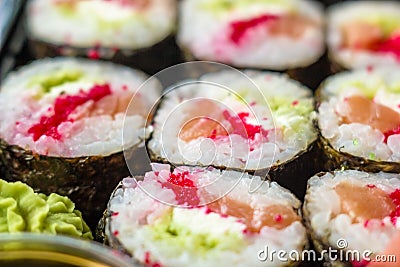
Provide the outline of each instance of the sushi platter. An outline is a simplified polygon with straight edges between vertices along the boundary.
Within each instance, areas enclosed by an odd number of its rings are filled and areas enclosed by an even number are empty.
[[[216,266],[400,266],[400,91],[400,1],[231,0],[0,0],[0,71],[0,266],[126,266],[143,267]]]

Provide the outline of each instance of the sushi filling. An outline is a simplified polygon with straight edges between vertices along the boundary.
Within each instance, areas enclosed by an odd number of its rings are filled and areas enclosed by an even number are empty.
[[[383,252],[386,245],[394,233],[400,229],[400,220],[398,220],[400,213],[400,185],[398,175],[385,173],[374,174],[370,174],[352,170],[340,172],[328,173],[321,177],[314,177],[310,179],[304,209],[308,210],[311,225],[319,240],[328,240],[330,245],[333,246],[339,238],[345,239],[348,243],[347,249],[356,249],[360,251],[370,250],[375,253]]]
[[[206,0],[198,1],[187,0],[182,2],[181,23],[178,39],[181,45],[186,48],[197,58],[215,60],[243,67],[254,67],[280,69],[307,65],[316,60],[323,53],[322,11],[316,3],[310,3],[306,1],[293,1],[289,0],[271,1],[248,1],[244,0],[234,1],[219,0],[215,1]],[[281,54],[282,50],[288,53],[288,57]],[[298,50],[303,52],[298,55]],[[270,53],[276,53],[273,57]]]
[[[313,114],[313,101],[308,91],[286,77],[265,72],[249,72],[245,73],[261,88],[250,88],[240,76],[230,72],[224,72],[219,74],[205,75],[201,80],[214,82],[232,88],[232,92],[202,85],[194,85],[172,91],[166,97],[156,115],[153,136],[148,145],[151,151],[156,155],[175,163],[222,166],[255,170],[270,167],[276,163],[285,162],[308,147],[317,138],[312,124]],[[279,87],[281,91],[273,91]]]
[[[380,53],[384,54],[387,53],[391,54],[400,60],[400,20],[396,17],[378,17],[375,19],[359,20],[349,21],[341,27],[342,37],[342,48],[345,49],[356,50],[354,51],[361,50],[369,51],[372,53]]]
[[[157,97],[156,88],[152,88],[147,96],[143,96],[137,91],[139,87],[145,80],[145,76],[127,68],[105,63],[96,63],[83,60],[63,59],[57,59],[53,61],[49,60],[39,61],[24,68],[10,77],[3,85],[1,96],[1,101],[5,111],[0,118],[2,123],[0,135],[7,143],[25,148],[42,155],[69,157],[96,155],[108,155],[122,150],[122,132],[125,118],[127,123],[132,126],[132,135],[125,143],[132,145],[138,144],[144,137],[144,128],[146,124],[147,114]],[[42,68],[43,74],[35,74]]]
[[[345,67],[350,68],[355,68],[364,67],[370,65],[376,65],[399,64],[400,60],[400,5],[394,1],[370,1],[366,2],[358,2],[340,3],[332,7],[328,13],[329,28],[328,35],[328,44],[332,57]]]
[[[32,39],[62,46],[68,46],[80,48],[98,48],[87,52],[95,57],[95,52],[103,51],[99,47],[112,49],[114,53],[118,50],[134,50],[149,47],[161,41],[171,34],[175,27],[176,13],[176,0],[116,0],[108,1],[86,0],[31,0],[28,6],[27,26],[29,35]]]
[[[338,75],[330,79],[328,79],[325,86],[322,90],[323,101],[319,108],[319,123],[323,136],[328,139],[335,149],[374,160],[399,161],[399,148],[397,144],[400,137],[400,100],[398,92],[398,80],[396,77],[400,70],[396,68],[392,69],[380,68],[369,68],[367,69]]]
[[[126,178],[109,203],[109,208],[113,213],[109,220],[108,234],[112,234],[136,258],[148,265],[157,264],[164,266],[187,266],[186,259],[190,258],[192,266],[219,266],[223,262],[247,264],[258,266],[265,264],[257,260],[256,251],[263,249],[266,244],[271,248],[280,248],[302,250],[306,242],[305,230],[297,213],[300,203],[293,195],[275,183],[263,182],[260,190],[252,194],[248,193],[251,180],[249,175],[230,171],[224,173],[212,168],[205,169],[199,168],[180,167],[171,172],[168,165],[153,164],[153,172],[146,173],[143,181],[137,181],[131,178]],[[189,193],[199,206],[179,207],[188,205],[186,189],[195,190]],[[164,185],[167,180],[172,185],[179,185],[180,191]],[[235,185],[234,189],[227,194],[220,192]],[[131,203],[141,201],[142,205],[134,207]],[[242,180],[237,184],[236,176],[243,175]],[[274,266],[285,265],[281,262],[273,262]],[[254,178],[261,182],[259,177]],[[156,198],[151,198],[148,194]]]

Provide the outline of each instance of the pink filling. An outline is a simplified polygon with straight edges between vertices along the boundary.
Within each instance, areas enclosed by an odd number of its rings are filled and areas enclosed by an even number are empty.
[[[396,189],[395,191],[390,194],[390,197],[395,205],[396,205],[396,209],[390,214],[391,220],[393,224],[396,224],[398,217],[400,217],[400,189]]]
[[[261,125],[255,125],[247,123],[245,119],[249,117],[249,113],[243,112],[236,115],[231,115],[226,109],[223,113],[224,118],[229,121],[233,129],[233,134],[237,134],[241,136],[246,139],[249,139],[254,140],[257,133],[259,133],[265,138],[267,137],[268,133],[268,131],[262,128]],[[209,137],[212,138],[213,136]]]
[[[381,53],[390,53],[396,56],[397,60],[399,60],[400,62],[400,35],[397,35],[390,38],[389,39],[378,44],[374,50]]]
[[[54,109],[54,114],[50,116],[41,116],[39,123],[33,125],[27,132],[33,136],[34,141],[37,141],[43,135],[51,137],[57,140],[61,140],[62,137],[57,128],[61,123],[74,120],[68,118],[71,113],[73,113],[76,108],[90,101],[96,102],[108,95],[112,94],[109,84],[102,85],[95,85],[87,92],[81,91],[76,95],[62,95],[56,98],[53,109]]]
[[[247,32],[251,29],[262,25],[266,25],[268,22],[276,20],[280,17],[279,16],[273,15],[266,14],[247,20],[241,20],[232,22],[230,25],[231,32],[230,37],[231,41],[238,45],[241,44],[241,43],[245,36]]]
[[[174,171],[174,173],[171,173],[166,183],[162,183],[163,187],[172,190],[175,194],[175,198],[179,205],[199,206],[200,200],[197,193],[197,189],[195,184],[189,177],[189,172],[185,171],[180,173]]]

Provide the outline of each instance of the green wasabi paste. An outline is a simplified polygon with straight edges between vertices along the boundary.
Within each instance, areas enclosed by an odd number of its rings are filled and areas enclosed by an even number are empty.
[[[53,193],[48,196],[36,193],[27,185],[21,182],[9,183],[0,179],[0,233],[11,233],[26,232],[56,234],[60,234],[85,238],[90,239],[94,239],[88,226],[83,220],[80,212],[75,209],[75,205],[68,197],[64,197],[57,194]]]

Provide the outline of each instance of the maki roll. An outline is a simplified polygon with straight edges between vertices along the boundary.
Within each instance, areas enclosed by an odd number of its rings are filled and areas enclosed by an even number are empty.
[[[212,165],[222,169],[226,168],[254,172],[264,176],[267,171],[270,178],[278,181],[285,187],[293,191],[300,198],[304,195],[306,184],[305,179],[316,173],[317,164],[317,133],[312,122],[315,116],[314,105],[311,91],[305,87],[281,74],[257,71],[247,71],[243,73],[233,70],[204,74],[197,80],[190,81],[184,86],[177,86],[166,93],[154,119],[154,132],[148,144],[148,148],[153,159],[180,165],[194,165],[207,166]]]
[[[86,56],[93,59],[101,58],[110,59],[115,62],[137,67],[149,72],[156,72],[169,65],[177,62],[173,60],[174,53],[165,53],[166,49],[179,51],[172,38],[176,23],[176,0],[117,0],[109,1],[87,0],[30,0],[27,7],[26,18],[26,31],[35,56],[40,57],[61,55],[66,56]]]
[[[5,170],[5,178],[12,181],[21,180],[39,191],[47,194],[54,192],[70,197],[92,222],[98,221],[104,208],[109,194],[121,178],[130,174],[126,165],[123,152],[123,140],[125,149],[130,151],[133,157],[138,146],[143,143],[148,111],[159,96],[160,90],[155,80],[150,81],[144,94],[137,90],[148,77],[140,72],[110,63],[89,61],[84,59],[58,58],[36,61],[8,75],[2,84],[0,95],[0,105],[2,109],[0,116],[0,158]],[[124,122],[129,125],[129,131],[123,138],[122,134]]]
[[[328,45],[330,57],[338,69],[350,69],[378,65],[399,65],[400,53],[400,3],[396,1],[348,1],[346,2],[337,4],[329,8],[328,15]]]
[[[8,233],[12,234],[25,232],[49,234],[66,235],[90,239],[94,239],[88,226],[82,218],[81,212],[75,209],[75,205],[68,197],[64,197],[57,194],[53,193],[48,196],[40,193],[35,193],[33,189],[27,185],[21,182],[9,183],[0,179],[0,233]]]
[[[390,240],[400,228],[400,212],[400,176],[396,174],[382,173],[369,173],[353,170],[347,170],[328,173],[321,173],[311,178],[308,183],[308,187],[303,208],[303,214],[309,231],[317,251],[335,249],[337,253],[331,255],[331,259],[336,259],[343,262],[338,262],[333,266],[351,266],[350,262],[363,264],[356,264],[352,266],[366,266],[378,253],[382,253]]]
[[[400,69],[388,67],[376,68],[370,68],[341,73],[331,77],[324,82],[319,91],[320,101],[318,111],[318,124],[321,131],[322,139],[326,153],[329,158],[326,168],[328,170],[343,167],[357,168],[362,170],[375,172],[377,171],[400,172],[400,148],[398,147],[400,135],[400,111],[399,106],[400,102],[399,85]]]
[[[326,59],[321,57],[325,52],[323,13],[322,5],[316,1],[293,0],[281,0],[277,1],[267,0],[257,0],[253,1],[243,0],[183,0],[180,4],[180,20],[177,38],[177,42],[184,52],[187,59],[195,59],[221,62],[240,68],[252,68],[285,71],[292,77],[302,82],[310,87],[315,88],[328,73],[328,65]]]
[[[105,232],[109,243],[112,247],[123,249],[132,256],[148,266],[188,266],[190,261],[190,266],[281,266],[294,264],[289,260],[284,262],[271,258],[265,259],[263,253],[266,247],[270,250],[295,251],[300,254],[307,244],[306,232],[299,215],[300,202],[291,193],[274,182],[262,182],[260,178],[233,171],[220,171],[213,168],[179,167],[171,171],[169,165],[153,164],[153,171],[146,173],[143,179],[125,178],[114,192],[108,204],[108,216],[105,220]],[[251,184],[254,179],[258,180],[259,187],[250,194]]]
[[[236,1],[216,0],[185,0],[181,2],[180,24],[178,35],[179,45],[198,59],[222,62],[241,67],[250,67],[280,70],[307,66],[315,62],[324,52],[322,9],[316,2],[297,0],[261,1],[254,1],[240,0]]]

